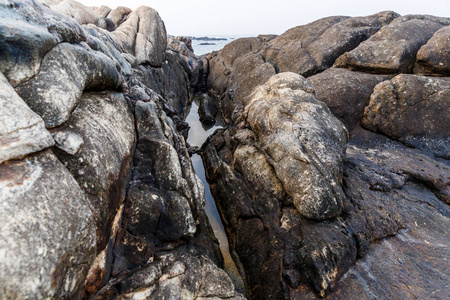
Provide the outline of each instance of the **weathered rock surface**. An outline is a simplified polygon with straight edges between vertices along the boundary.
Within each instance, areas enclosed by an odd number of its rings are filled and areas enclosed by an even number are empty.
[[[100,18],[91,10],[87,7],[77,1],[71,0],[60,1],[56,4],[50,4],[50,7],[55,11],[59,13],[67,15],[71,17],[76,20],[80,24],[97,24]]]
[[[0,163],[13,159],[24,157],[28,154],[36,152],[51,146],[53,146],[54,142],[50,134],[45,128],[44,121],[25,104],[25,103],[16,93],[2,73],[0,73],[0,107],[2,107],[0,114],[1,123],[0,130]]]
[[[316,92],[317,98],[325,103],[336,117],[344,123],[349,130],[353,129],[362,117],[365,108],[369,103],[370,97],[373,92],[373,89],[378,83],[391,78],[387,76],[376,75],[359,72],[354,72],[346,69],[336,68],[329,68],[323,72],[308,78],[308,80],[314,87]]]
[[[121,84],[121,77],[117,70],[113,61],[105,55],[99,52],[93,51],[89,48],[78,45],[73,45],[66,43],[61,43],[53,48],[43,59],[39,73],[31,79],[17,86],[16,91],[28,105],[44,119],[47,127],[54,127],[60,125],[69,119],[71,113],[76,106],[84,90],[116,89]]]
[[[80,25],[72,19],[56,13],[43,5],[35,1],[30,0],[18,1],[10,0],[0,3],[0,25],[2,29],[0,33],[0,39],[2,46],[0,50],[0,70],[14,87],[20,83],[30,79],[38,73],[43,58],[51,49],[59,43],[66,42],[71,43],[87,39]]]
[[[199,58],[192,53],[192,41],[186,37],[167,38],[163,22],[154,10],[143,6],[132,12],[129,8],[86,7],[73,0],[41,0],[71,17],[65,17],[34,0],[19,1],[9,0],[0,3],[0,86],[1,117],[0,128],[0,210],[2,225],[0,252],[0,298],[103,299],[181,298],[186,299],[243,299],[223,269],[224,260],[203,208],[205,201],[202,185],[193,170],[185,140],[189,126],[182,120],[194,92],[206,93],[208,88],[218,101],[208,101],[202,104],[219,103],[218,108],[229,124],[214,134],[201,149],[207,175],[228,235],[231,253],[244,280],[248,299],[312,299],[323,296],[333,299],[410,298],[444,297],[449,294],[448,237],[450,192],[448,77],[447,50],[449,19],[418,15],[401,17],[390,11],[366,17],[331,17],[291,29],[281,36],[268,35],[236,40],[218,52]],[[399,71],[434,76],[396,75]],[[385,76],[352,71],[356,69],[368,72],[393,74]],[[381,50],[390,52],[394,58],[384,57]],[[205,115],[214,111],[204,104]],[[351,131],[350,140],[343,123]]]
[[[421,46],[425,44],[432,37],[435,32],[444,26],[448,26],[450,22],[450,18],[440,18],[428,16],[422,16],[409,15],[395,19],[390,25],[384,27],[369,39],[361,44],[355,49],[346,53],[336,61],[336,66],[349,68],[355,70],[366,71],[376,73],[386,73],[390,74],[401,73],[411,73],[416,59],[416,55]],[[408,35],[408,39],[404,38]]]
[[[240,39],[229,44],[216,54],[210,55],[210,62],[211,66],[208,81],[209,86],[221,101],[221,108],[226,119],[230,120],[234,109],[242,104],[243,98],[249,95],[255,87],[267,81],[270,77],[279,72],[293,72],[307,77],[331,67],[337,58],[346,52],[355,48],[363,41],[367,39],[399,15],[395,13],[388,11],[365,17],[352,18],[346,17],[333,17],[325,18],[309,24],[293,28],[278,37],[264,37]]]
[[[124,22],[119,25],[116,30],[112,33],[115,37],[116,42],[120,45],[123,51],[132,54],[136,57],[138,64],[149,64],[154,67],[160,67],[164,59],[164,53],[166,48],[167,42],[166,30],[164,24],[159,15],[155,10],[149,7],[142,6],[129,14]],[[110,15],[114,13],[113,10]],[[114,21],[116,19],[111,17]]]
[[[420,48],[417,54],[417,59],[414,71],[414,73],[422,75],[429,75],[450,76],[450,26],[446,26],[437,31],[433,36],[427,43]]]
[[[58,157],[73,175],[84,192],[92,208],[97,227],[97,240],[99,244],[99,250],[103,249],[107,242],[112,221],[120,204],[125,199],[125,189],[128,183],[127,179],[131,166],[132,155],[135,141],[135,131],[133,113],[121,93],[85,93],[81,98],[80,102],[68,121],[56,129],[67,134],[75,133],[84,142],[75,154],[61,150],[54,150]]]
[[[0,274],[1,282],[0,297],[6,299],[73,298],[83,294],[82,286],[89,267],[95,256],[95,227],[92,213],[82,191],[73,177],[49,149],[29,156],[22,160],[15,160],[0,165],[0,213],[1,217],[0,250]]]
[[[448,117],[450,113],[450,80],[446,78],[429,77],[403,74],[395,77],[391,80],[383,82],[376,86],[370,99],[370,103],[365,109],[362,121],[363,126],[373,131],[380,132],[401,141],[419,148],[428,149],[442,157],[450,158],[450,129],[448,125]]]

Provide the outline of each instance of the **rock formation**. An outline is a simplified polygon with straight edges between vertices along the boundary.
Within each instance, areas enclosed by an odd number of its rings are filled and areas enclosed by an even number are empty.
[[[449,126],[450,100],[447,73],[450,69],[446,53],[450,19],[418,15],[401,16],[392,12],[384,12],[363,18],[331,17],[291,29],[278,37],[238,39],[208,56],[210,67],[208,86],[220,105],[221,113],[229,122],[227,127],[214,133],[201,149],[208,181],[225,224],[234,257],[245,281],[248,299],[309,299],[320,297],[335,299],[394,299],[427,298],[432,294],[442,300],[450,291],[448,284],[450,273],[446,262],[450,237],[446,229],[449,225],[450,133]]]
[[[47,6],[33,0],[18,1],[8,0],[0,4],[0,71],[0,101],[2,105],[0,128],[0,212],[2,223],[0,254],[0,298],[5,299],[84,299],[175,298],[195,299],[199,298],[242,299],[227,274],[221,268],[223,259],[203,208],[205,202],[203,185],[194,173],[182,133],[187,129],[182,116],[203,73],[202,65],[192,53],[185,53],[178,48],[167,48],[165,27],[157,12],[148,7],[141,7],[134,11],[121,7],[114,9],[103,7],[93,10],[75,1],[43,1]],[[188,50],[188,39],[181,39],[180,43]]]
[[[419,15],[402,16],[389,11],[365,17],[330,17],[290,29],[280,36],[268,35],[235,40],[219,51],[200,58],[195,55],[189,37],[167,37],[164,23],[154,9],[142,6],[133,11],[125,7],[87,7],[73,0],[6,0],[0,3],[0,225],[0,299],[243,299],[224,269],[219,245],[204,210],[204,187],[192,168],[190,152],[201,153],[210,186],[227,233],[232,256],[244,281],[247,299],[373,299],[445,298],[450,292],[449,248],[450,200],[450,100],[449,19]],[[186,144],[188,126],[183,117],[196,91],[202,121],[213,123],[218,112],[229,123],[209,137],[200,149]]]

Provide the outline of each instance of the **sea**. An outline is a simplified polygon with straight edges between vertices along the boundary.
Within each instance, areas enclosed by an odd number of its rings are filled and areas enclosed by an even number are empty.
[[[220,50],[221,49],[227,44],[231,42],[237,38],[233,37],[213,37],[206,36],[202,37],[191,37],[192,41],[192,46],[194,50],[194,54],[198,56]]]

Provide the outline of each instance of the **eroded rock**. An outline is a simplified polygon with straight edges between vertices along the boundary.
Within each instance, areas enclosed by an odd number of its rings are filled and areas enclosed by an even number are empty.
[[[84,194],[73,177],[49,149],[37,154],[31,155],[22,160],[16,160],[0,165],[0,209],[2,229],[0,235],[0,276],[2,283],[0,298],[72,298],[83,294],[82,286],[89,267],[95,256],[96,243],[94,218]]]
[[[107,93],[84,93],[79,104],[67,122],[57,129],[63,132],[70,131],[81,137],[83,143],[74,155],[58,149],[54,150],[58,158],[64,163],[75,178],[85,193],[93,212],[97,227],[98,251],[102,250],[108,241],[112,223],[120,203],[124,200],[128,174],[131,168],[132,152],[135,142],[134,119],[131,111],[122,94],[111,92]]]
[[[80,25],[75,21],[70,18],[57,13],[36,1],[28,0],[21,1],[10,0],[4,1],[0,4],[0,25],[2,29],[0,33],[0,40],[2,44],[0,51],[0,70],[10,82],[13,87],[31,78],[37,74],[40,68],[42,59],[51,49],[59,43],[65,42],[72,43],[84,41],[86,37]]]
[[[383,82],[375,87],[369,104],[365,109],[362,121],[363,126],[373,131],[380,132],[393,138],[423,149],[428,149],[440,156],[448,158],[450,146],[449,141],[450,132],[447,123],[450,110],[450,81],[445,78],[440,78],[410,75],[398,75],[391,80]]]
[[[395,19],[391,24],[384,27],[369,39],[361,44],[355,49],[346,53],[336,61],[336,66],[349,68],[353,70],[365,71],[375,73],[385,73],[389,74],[402,73],[411,73],[414,66],[416,55],[421,46],[427,43],[436,31],[449,23],[450,19],[427,16],[422,16],[409,15]]]
[[[450,76],[450,26],[446,26],[437,31],[429,41],[424,45],[420,48],[417,54],[417,59],[414,71],[415,74],[424,75],[429,75]]]
[[[69,119],[71,113],[77,105],[84,90],[116,89],[120,84],[122,79],[115,66],[114,62],[102,53],[87,49],[80,45],[74,45],[66,43],[62,43],[54,47],[43,59],[39,73],[31,79],[17,86],[16,91],[29,106],[43,118],[47,127],[54,127],[60,125]]]
[[[0,163],[13,159],[20,158],[32,153],[37,152],[48,147],[53,146],[54,142],[49,132],[45,129],[45,125],[42,119],[28,107],[25,103],[16,93],[2,73],[0,73],[0,105],[2,108],[0,112],[0,119],[2,120],[0,124]]]

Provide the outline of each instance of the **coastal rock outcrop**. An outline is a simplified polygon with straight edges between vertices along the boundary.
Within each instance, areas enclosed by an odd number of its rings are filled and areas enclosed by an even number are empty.
[[[101,7],[94,10],[74,1],[42,1],[46,6],[34,0],[17,1],[9,0],[0,4],[0,41],[3,46],[0,51],[0,100],[2,104],[0,128],[0,212],[2,219],[0,255],[0,299],[67,299],[159,297],[242,299],[227,274],[222,269],[223,259],[216,239],[203,209],[205,202],[202,183],[194,173],[182,133],[187,132],[183,116],[201,74],[200,62],[192,52],[187,56],[167,47],[165,27],[157,12],[148,7],[141,7],[134,11],[123,7],[112,9]]]
[[[228,44],[223,49],[208,56],[210,68],[208,87],[220,104],[220,112],[229,123],[226,128],[216,131],[201,148],[208,181],[225,225],[233,255],[246,284],[246,296],[250,299],[313,299],[324,297],[331,299],[422,298],[434,293],[440,297],[450,291],[445,281],[450,277],[444,260],[448,253],[448,233],[443,233],[450,222],[448,202],[450,172],[448,159],[449,149],[447,77],[448,63],[446,57],[448,18],[417,15],[400,16],[392,12],[383,12],[372,16],[355,18],[331,17],[291,29],[277,37],[263,40],[259,37],[239,39]],[[312,186],[319,203],[329,205],[302,207],[307,184]],[[329,183],[328,189],[321,180],[312,179],[320,178]],[[328,109],[311,109],[316,105]]]
[[[218,241],[206,215],[204,187],[194,171],[190,156],[193,152],[201,154],[207,177],[229,240],[230,253],[242,277],[247,299],[374,299],[445,298],[450,292],[448,271],[450,208],[449,78],[448,39],[450,19],[420,15],[401,16],[389,11],[365,17],[330,17],[291,29],[279,36],[269,35],[234,40],[221,50],[199,58],[193,52],[190,37],[167,37],[164,23],[153,8],[87,7],[73,0],[4,0],[0,5],[0,236],[0,299],[245,299],[226,272]],[[212,123],[219,112],[227,122],[200,147],[189,147],[186,141],[189,126],[183,119],[196,91],[203,121]]]

